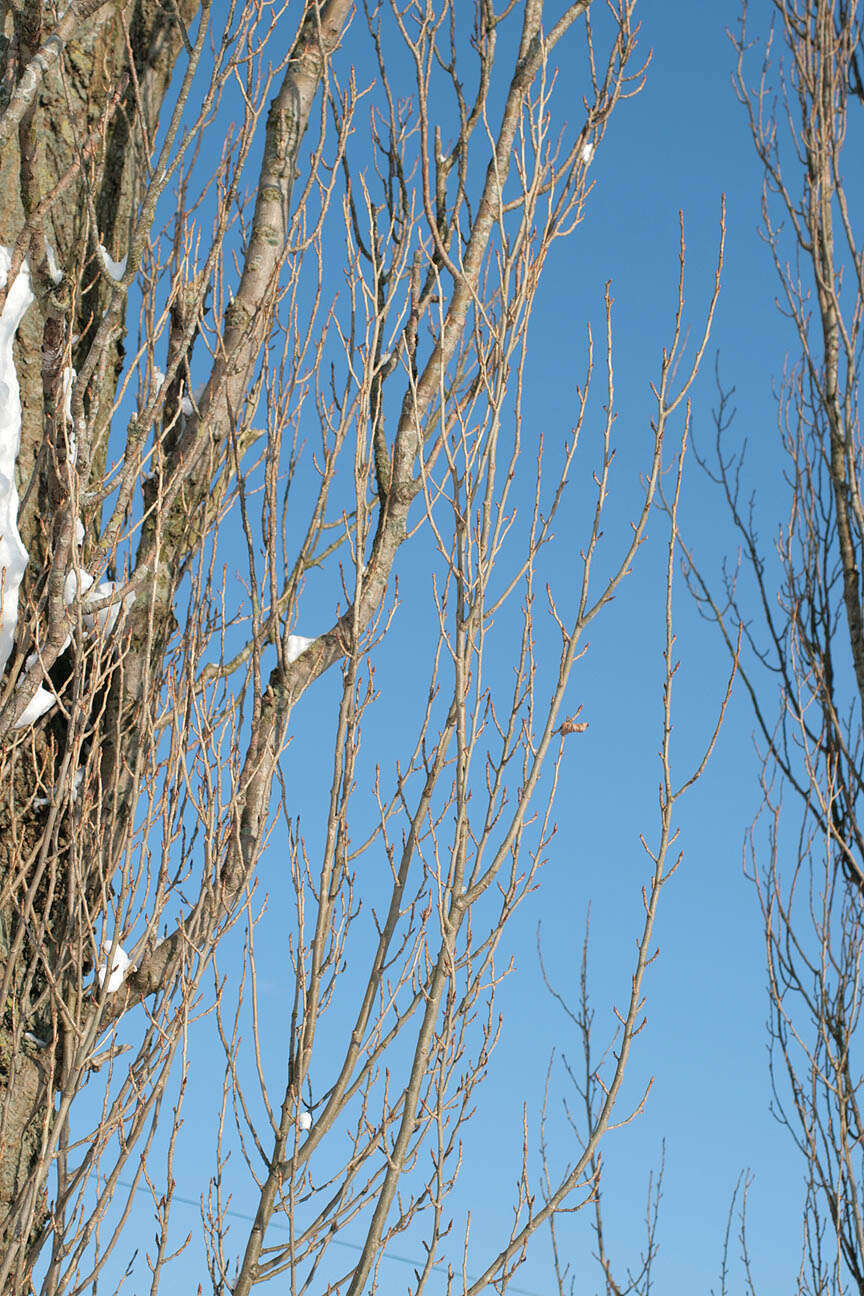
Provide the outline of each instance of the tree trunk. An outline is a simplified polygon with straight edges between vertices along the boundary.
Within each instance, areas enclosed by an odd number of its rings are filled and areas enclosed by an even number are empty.
[[[100,241],[115,258],[123,255],[141,192],[144,128],[151,139],[184,37],[176,15],[188,26],[198,9],[197,0],[161,4],[141,0],[129,5],[102,4],[86,20],[79,20],[60,60],[49,70],[19,125],[4,142],[0,156],[0,242],[28,257],[35,297],[17,333],[15,359],[22,405],[21,443],[17,463],[21,536],[31,556],[20,593],[22,606],[45,597],[43,572],[57,539],[51,526],[66,497],[62,474],[57,471],[57,446],[45,448],[51,397],[49,351],[59,337],[60,353],[71,353],[73,367],[86,356],[112,289],[94,269],[94,253]],[[6,768],[0,812],[0,968],[6,1001],[0,1030],[0,1254],[5,1254],[23,1193],[39,1157],[53,1109],[53,1084],[63,1073],[63,1039],[71,1023],[50,1012],[44,967],[51,968],[64,997],[63,979],[81,967],[67,951],[76,934],[68,930],[65,877],[69,862],[69,817],[45,832],[51,806],[33,806],[34,799],[45,798],[67,753],[69,736],[63,714],[55,714]],[[6,17],[6,87],[20,82],[21,71],[52,33],[39,25],[39,5],[31,4]],[[90,477],[98,480],[105,462],[108,429],[124,352],[121,334],[112,345],[100,393]],[[48,270],[46,239],[66,277],[55,287]],[[61,656],[51,671],[56,683],[68,672]],[[13,1290],[26,1290],[27,1274],[17,1273]],[[135,62],[130,70],[126,32]]]

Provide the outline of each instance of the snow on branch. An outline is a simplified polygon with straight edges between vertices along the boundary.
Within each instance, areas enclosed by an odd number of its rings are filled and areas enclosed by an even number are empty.
[[[28,727],[54,706],[57,700],[54,694],[40,685],[22,713],[14,723],[13,727],[17,729]]]
[[[55,251],[51,244],[46,242],[46,256],[49,274],[54,284],[59,285],[62,281],[64,276],[57,260]]]
[[[111,968],[109,974],[107,961],[111,954],[113,943],[111,939],[107,937],[102,941],[102,949],[105,954],[105,961],[100,964],[97,970],[98,983],[101,988],[108,979],[106,988],[109,993],[115,992],[121,985],[132,963],[130,958],[122,948],[118,945],[115,950]]]
[[[188,416],[192,415],[196,412],[198,405],[206,387],[206,382],[197,387],[188,394],[184,394],[180,401],[180,406],[181,412]]]
[[[286,659],[288,663],[292,662],[298,658],[305,650],[315,642],[314,638],[309,638],[294,634],[288,636],[287,644]]]
[[[114,628],[122,611],[128,610],[135,602],[135,592],[131,591],[121,599],[117,598],[103,606],[83,613],[83,621],[85,628],[92,633],[97,628],[106,634],[110,634]],[[109,580],[101,582],[89,591],[84,599],[85,607],[89,604],[100,603],[112,597],[122,586],[122,582]]]
[[[98,251],[103,267],[110,278],[116,282],[121,282],[125,274],[128,257],[128,253],[123,256],[119,261],[113,259],[107,251],[103,244],[98,243]]]
[[[30,283],[29,268],[25,260],[9,290],[0,320],[0,672],[4,670],[12,651],[17,622],[18,594],[28,557],[19,533],[17,523],[19,501],[15,477],[15,466],[19,447],[22,417],[19,385],[15,368],[13,350],[15,334],[26,310],[33,299]],[[11,252],[6,246],[0,246],[0,287],[5,287],[11,267]]]

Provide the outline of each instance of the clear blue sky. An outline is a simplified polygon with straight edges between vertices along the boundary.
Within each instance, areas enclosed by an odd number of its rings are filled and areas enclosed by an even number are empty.
[[[738,19],[736,4],[642,4],[642,46],[654,53],[643,94],[618,109],[591,167],[595,186],[582,228],[553,252],[535,315],[527,408],[547,436],[563,435],[573,420],[575,384],[584,368],[585,320],[600,323],[604,281],[612,280],[619,410],[613,516],[630,515],[652,405],[647,384],[657,373],[661,344],[668,339],[674,303],[679,207],[687,220],[689,318],[696,331],[702,321],[716,255],[721,194],[726,193],[728,240],[723,286],[710,351],[693,397],[696,439],[711,436],[714,355],[719,352],[724,379],[737,387],[737,434],[751,440],[750,471],[769,530],[782,508],[771,383],[793,341],[774,305],[775,283],[766,249],[757,236],[760,176],[730,81],[733,53],[724,28]],[[799,1258],[802,1170],[788,1137],[769,1115],[764,957],[756,896],[742,874],[743,836],[759,802],[747,699],[736,693],[712,765],[680,815],[685,861],[663,898],[657,935],[662,955],[647,979],[647,1025],[634,1053],[630,1095],[652,1074],[655,1082],[644,1114],[606,1140],[608,1248],[619,1273],[639,1259],[648,1176],[667,1144],[655,1286],[667,1296],[689,1296],[717,1287],[721,1242],[731,1192],[742,1169],[756,1175],[749,1202],[755,1276],[764,1293],[788,1289]],[[592,993],[600,1036],[627,994],[645,865],[638,835],[655,833],[661,672],[660,546],[651,542],[610,613],[601,619],[571,690],[591,725],[567,761],[557,814],[560,829],[538,892],[524,905],[506,940],[518,969],[500,993],[506,1028],[466,1144],[463,1183],[454,1198],[454,1213],[470,1205],[476,1255],[486,1257],[507,1224],[519,1153],[523,1101],[536,1125],[549,1051],[577,1049],[568,1023],[541,987],[534,938],[541,922],[548,970],[561,991],[575,996],[586,908],[592,906]],[[683,665],[677,682],[675,738],[682,768],[689,764],[713,722],[726,663],[721,645],[679,587],[675,619]],[[334,679],[310,689],[296,715],[284,772],[310,830],[326,796]],[[279,1021],[286,1022],[279,938],[285,905],[278,833],[261,874],[274,898],[257,936],[264,966],[265,1011],[272,1023],[273,1079],[278,1080]],[[711,570],[736,545],[714,490],[691,461],[682,504],[686,533]],[[176,1171],[178,1194],[197,1201],[212,1168],[212,1126],[197,1119],[213,1081],[202,1036],[196,1095],[188,1100],[184,1150]],[[397,751],[404,707],[396,678],[367,726],[365,773]],[[579,1293],[603,1289],[585,1213],[563,1229]],[[178,1207],[176,1234],[195,1233],[190,1249],[166,1275],[165,1290],[192,1291],[203,1277],[197,1209]],[[407,608],[393,646],[378,657],[381,681],[398,671],[399,653],[423,650],[422,624],[412,628]],[[546,1242],[539,1242],[515,1285],[547,1296],[553,1288]],[[300,633],[313,634],[325,624],[327,592],[311,591]],[[381,1270],[382,1291],[405,1291],[411,1271],[395,1260]],[[240,1212],[255,1206],[238,1159],[234,1205]],[[145,1247],[154,1231],[144,1202],[134,1217]],[[553,1136],[565,1160],[567,1134],[559,1119]],[[767,19],[768,4],[755,4],[753,24]],[[393,1249],[400,1256],[412,1255],[408,1238]],[[566,580],[566,548],[557,578]]]

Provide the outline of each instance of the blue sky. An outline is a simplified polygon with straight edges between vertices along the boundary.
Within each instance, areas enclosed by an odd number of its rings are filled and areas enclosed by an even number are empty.
[[[641,48],[654,50],[645,90],[617,110],[592,164],[594,187],[580,231],[553,250],[534,316],[526,411],[551,442],[564,436],[575,415],[575,387],[584,369],[586,320],[600,333],[604,282],[612,282],[619,419],[610,527],[632,515],[651,411],[650,384],[675,310],[679,208],[686,221],[689,320],[697,334],[709,298],[717,249],[721,194],[727,199],[727,262],[711,345],[693,395],[693,429],[698,445],[711,438],[715,355],[739,409],[733,437],[749,439],[748,470],[768,536],[783,508],[772,383],[794,341],[774,302],[776,287],[767,251],[758,237],[760,174],[730,81],[734,55],[724,30],[739,16],[734,5],[644,5]],[[769,1114],[764,956],[756,895],[741,870],[744,835],[760,801],[747,698],[736,690],[712,763],[679,815],[684,862],[663,897],[657,933],[661,956],[647,977],[647,1026],[637,1042],[624,1102],[655,1077],[645,1112],[607,1139],[605,1195],[609,1250],[618,1272],[638,1261],[648,1176],[667,1146],[655,1284],[666,1296],[683,1296],[717,1287],[721,1244],[731,1194],[740,1172],[751,1169],[750,1219],[755,1278],[765,1292],[787,1289],[798,1266],[803,1173],[790,1139]],[[472,1211],[472,1243],[480,1263],[506,1228],[519,1151],[523,1102],[536,1125],[550,1052],[576,1052],[571,1027],[543,988],[535,949],[539,923],[550,976],[562,993],[575,997],[586,911],[592,906],[591,988],[601,1036],[627,993],[646,865],[638,836],[655,832],[660,714],[662,535],[659,517],[630,580],[590,635],[591,647],[570,688],[591,724],[566,761],[557,808],[559,830],[538,890],[521,909],[504,942],[518,967],[499,993],[506,1026],[466,1144],[464,1176],[453,1209]],[[713,724],[728,662],[719,639],[699,617],[680,581],[675,596],[681,670],[676,685],[675,740],[679,771],[692,764]],[[314,825],[326,802],[336,680],[316,683],[294,716],[294,738],[282,765],[306,826]],[[367,770],[396,750],[411,696],[400,693],[399,657],[424,653],[424,629],[407,596],[391,649],[382,647],[377,664],[384,690],[366,731]],[[277,832],[261,872],[272,898],[258,935],[273,1051],[267,1062],[278,1080],[279,1020],[284,1018],[280,914],[290,902],[278,861],[286,845]],[[690,458],[682,506],[685,535],[712,573],[736,543],[715,489]],[[197,1116],[207,1105],[209,1047],[202,1037],[197,1091],[188,1106],[183,1155],[176,1171],[178,1195],[197,1201],[211,1169],[212,1127]],[[563,1227],[578,1293],[602,1289],[586,1212]],[[540,1241],[515,1282],[523,1290],[551,1293],[552,1272],[546,1244]],[[205,1277],[195,1240],[165,1279],[184,1291]],[[311,583],[300,633],[315,634],[332,598]],[[580,518],[564,519],[553,584],[567,585],[569,533],[578,534]],[[382,1267],[382,1291],[405,1291],[412,1272],[395,1259]],[[255,1207],[238,1161],[234,1206],[241,1212]],[[197,1209],[178,1206],[176,1235],[198,1230]],[[153,1234],[145,1203],[132,1216],[143,1247]],[[566,1160],[568,1136],[559,1118],[553,1140]],[[764,22],[770,5],[754,5],[753,24]],[[407,554],[400,569],[407,590],[413,560]],[[411,1257],[410,1237],[393,1252]]]

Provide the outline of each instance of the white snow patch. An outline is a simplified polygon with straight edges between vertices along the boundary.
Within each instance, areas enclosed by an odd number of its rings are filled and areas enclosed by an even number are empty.
[[[64,418],[67,423],[72,423],[72,412],[71,407],[72,387],[77,377],[77,371],[70,366],[64,366],[63,373],[63,408]],[[69,438],[69,457],[73,466],[77,458],[77,439],[73,432]]]
[[[592,142],[587,142],[581,147],[580,156],[582,161],[587,168],[593,158],[594,146]]]
[[[15,722],[13,727],[17,729],[26,727],[33,723],[55,705],[56,698],[53,693],[40,686],[20,716]]]
[[[111,279],[117,282],[121,282],[125,274],[128,256],[128,252],[119,261],[115,261],[110,255],[102,244],[98,243],[98,249],[103,266]]]
[[[18,495],[15,479],[15,464],[19,447],[21,426],[20,390],[14,364],[13,347],[15,334],[26,310],[33,299],[30,283],[29,267],[25,261],[9,290],[0,320],[0,673],[4,669],[11,653],[17,624],[18,592],[28,557],[17,527]],[[0,245],[0,289],[6,285],[12,259],[9,248]]]
[[[298,1129],[302,1132],[308,1132],[311,1128],[313,1123],[311,1114],[308,1111],[304,1110],[299,1113],[298,1120]]]
[[[93,577],[85,569],[69,570],[64,583],[64,602],[68,607],[72,604],[79,592],[84,593],[90,589],[93,584]]]
[[[49,275],[56,286],[63,281],[63,273],[58,264],[55,252],[51,244],[46,241],[46,256],[48,265]]]
[[[312,638],[308,638],[298,635],[293,634],[288,636],[286,658],[289,663],[295,660],[310,646],[316,641]]]
[[[113,630],[122,611],[132,607],[135,601],[135,594],[133,590],[123,598],[94,612],[84,612],[83,622],[86,629],[91,632],[97,628],[109,635]],[[109,597],[122,587],[122,582],[108,580],[100,583],[90,590],[85,599],[85,604],[101,600]]]
[[[83,544],[85,536],[85,529],[82,521],[80,518],[76,520],[75,533],[76,543],[79,547]]]
[[[161,389],[165,381],[165,374],[160,369],[156,368],[153,371],[153,382],[154,390],[157,394]]]
[[[192,391],[191,396],[187,394],[182,397],[180,403],[181,412],[188,416],[190,416],[195,413],[195,407],[199,405],[201,397],[206,387],[206,382],[197,387]]]
[[[107,977],[107,992],[112,993],[118,989],[123,981],[131,964],[131,960],[119,944],[115,950],[113,963],[109,974],[107,961],[112,949],[112,940],[106,937],[101,944],[106,957],[104,962],[97,968],[97,975],[100,988],[104,985]]]
[[[135,592],[131,591],[122,598],[95,611],[88,611],[86,606],[109,598],[122,588],[122,582],[110,580],[101,582],[94,586],[94,577],[83,568],[74,568],[67,573],[64,584],[64,602],[67,607],[72,605],[77,598],[84,594],[84,609],[82,618],[84,627],[90,633],[97,629],[108,634],[113,630],[122,611],[131,608],[135,601]],[[83,540],[83,527],[80,539]]]
[[[67,420],[71,420],[72,416],[71,411],[71,400],[72,386],[77,376],[77,372],[72,366],[64,366],[63,374],[64,415]]]

